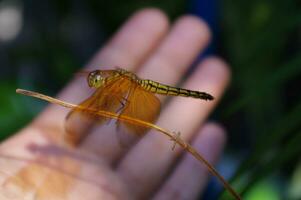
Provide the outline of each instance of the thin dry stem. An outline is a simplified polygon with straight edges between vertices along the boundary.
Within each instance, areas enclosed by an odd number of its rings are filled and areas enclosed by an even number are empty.
[[[210,173],[218,178],[226,189],[232,194],[235,199],[240,200],[241,198],[240,196],[215,169],[209,162],[190,145],[180,138],[179,134],[174,134],[167,130],[148,122],[141,120],[122,115],[101,110],[94,110],[85,108],[78,105],[73,104],[56,99],[49,96],[45,95],[35,92],[21,89],[17,89],[16,92],[20,94],[37,98],[47,101],[51,103],[57,104],[67,108],[73,109],[75,108],[80,110],[84,110],[94,114],[109,118],[120,120],[129,123],[150,128],[154,129],[170,138],[172,140],[177,144],[194,156],[197,160],[201,161],[208,169]]]

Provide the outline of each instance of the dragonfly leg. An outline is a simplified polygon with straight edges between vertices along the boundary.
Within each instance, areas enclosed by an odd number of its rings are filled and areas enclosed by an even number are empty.
[[[129,103],[129,102],[126,97],[121,97],[117,95],[113,94],[107,94],[112,100],[113,101],[118,101],[120,104],[120,106],[121,107],[117,108],[118,109],[114,112],[118,114],[118,113],[122,112],[122,110],[126,108],[126,107]],[[110,123],[112,119],[108,119],[107,124],[109,124]]]
[[[122,110],[126,108],[127,105],[129,105],[129,100],[127,98],[123,97],[121,99],[117,99],[120,103],[121,106],[117,109],[116,113],[118,113],[122,111]]]
[[[128,92],[127,95],[121,97],[121,100],[119,97],[119,99],[117,98],[121,105],[121,107],[119,108],[117,113],[122,112],[122,110],[124,110],[130,103],[130,101],[128,100],[132,94],[132,92],[136,89],[133,87],[131,87]]]

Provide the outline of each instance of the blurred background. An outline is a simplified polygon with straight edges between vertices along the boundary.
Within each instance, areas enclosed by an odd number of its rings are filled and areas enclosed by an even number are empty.
[[[232,82],[224,98],[212,116],[212,119],[221,121],[227,129],[229,136],[227,148],[222,159],[217,167],[223,176],[227,177],[238,191],[242,193],[245,199],[301,199],[301,91],[301,2],[296,0],[256,0],[250,1],[230,0],[226,1],[206,0],[145,0],[110,1],[90,0],[85,1],[75,0],[0,0],[0,136],[2,140],[21,128],[42,110],[46,103],[16,94],[14,89],[21,88],[37,91],[53,96],[64,86],[77,70],[81,68],[89,59],[130,15],[139,9],[150,6],[159,8],[166,12],[172,21],[181,15],[189,13],[200,16],[206,20],[213,31],[213,40],[206,52],[199,56],[199,60],[209,55],[221,55],[231,65],[233,74]],[[225,199],[230,198],[225,194],[217,194],[216,190],[223,191],[220,185],[213,177],[203,199]]]

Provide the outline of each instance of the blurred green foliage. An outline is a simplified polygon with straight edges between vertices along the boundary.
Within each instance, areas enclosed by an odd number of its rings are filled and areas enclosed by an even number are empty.
[[[252,189],[248,191],[244,197],[245,200],[281,200],[280,193],[277,189],[274,182],[272,181],[260,181],[262,182],[258,182]]]
[[[229,142],[228,153],[235,154],[238,160],[246,157],[232,178],[232,184],[241,192],[247,196],[252,194],[263,195],[256,189],[265,188],[269,191],[282,190],[274,195],[277,197],[281,196],[287,199],[290,191],[288,183],[294,170],[300,171],[301,166],[295,167],[300,158],[301,148],[301,100],[300,90],[301,82],[301,53],[300,49],[301,41],[300,27],[301,21],[301,6],[299,1],[263,0],[247,1],[229,0],[221,2],[219,52],[230,64],[233,72],[231,85],[223,101],[216,112],[218,117],[225,125],[229,132]],[[37,91],[54,96],[73,75],[73,73],[86,63],[93,54],[103,43],[134,11],[147,6],[158,7],[164,10],[172,20],[185,12],[187,2],[183,0],[170,0],[162,1],[158,0],[98,1],[94,0],[86,1],[31,1],[27,0],[21,1],[13,1],[23,14],[23,29],[14,42],[0,42],[0,57],[1,61],[0,76],[0,136],[2,140],[28,123],[46,104],[14,93],[17,87]],[[263,180],[272,175],[276,177],[286,177],[284,185],[279,186]],[[300,183],[300,175],[298,180],[294,179],[294,183]],[[226,193],[223,198],[228,199]]]
[[[300,2],[296,1],[264,0],[259,0],[247,2],[235,0],[223,2],[221,25],[222,29],[223,52],[233,68],[233,79],[225,107],[222,112],[224,118],[239,139],[235,142],[248,146],[247,158],[242,162],[231,182],[237,187],[242,194],[246,193],[259,182],[271,174],[281,176],[290,174],[299,159],[301,151],[301,109],[301,96],[299,91],[301,70],[300,32],[301,16]],[[281,187],[281,195],[285,196],[289,187]]]

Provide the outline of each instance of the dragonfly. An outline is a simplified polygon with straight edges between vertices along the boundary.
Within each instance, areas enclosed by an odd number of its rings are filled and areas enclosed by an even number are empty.
[[[66,130],[70,140],[74,143],[78,143],[86,132],[74,124],[77,124],[89,121],[89,126],[96,121],[98,124],[102,124],[109,119],[98,115],[95,115],[87,110],[102,110],[110,112],[151,123],[155,122],[159,116],[161,105],[160,101],[155,94],[171,96],[178,96],[195,98],[203,100],[212,100],[215,98],[208,93],[180,88],[167,85],[151,80],[139,78],[135,73],[119,68],[112,70],[96,70],[82,73],[87,74],[87,82],[89,87],[96,89],[90,97],[79,104],[79,107],[87,109],[79,109],[75,108],[66,116]],[[148,131],[149,128],[116,120],[117,130],[123,130],[127,135],[142,136]],[[122,136],[119,139],[122,145],[130,142],[123,143],[126,137]]]

